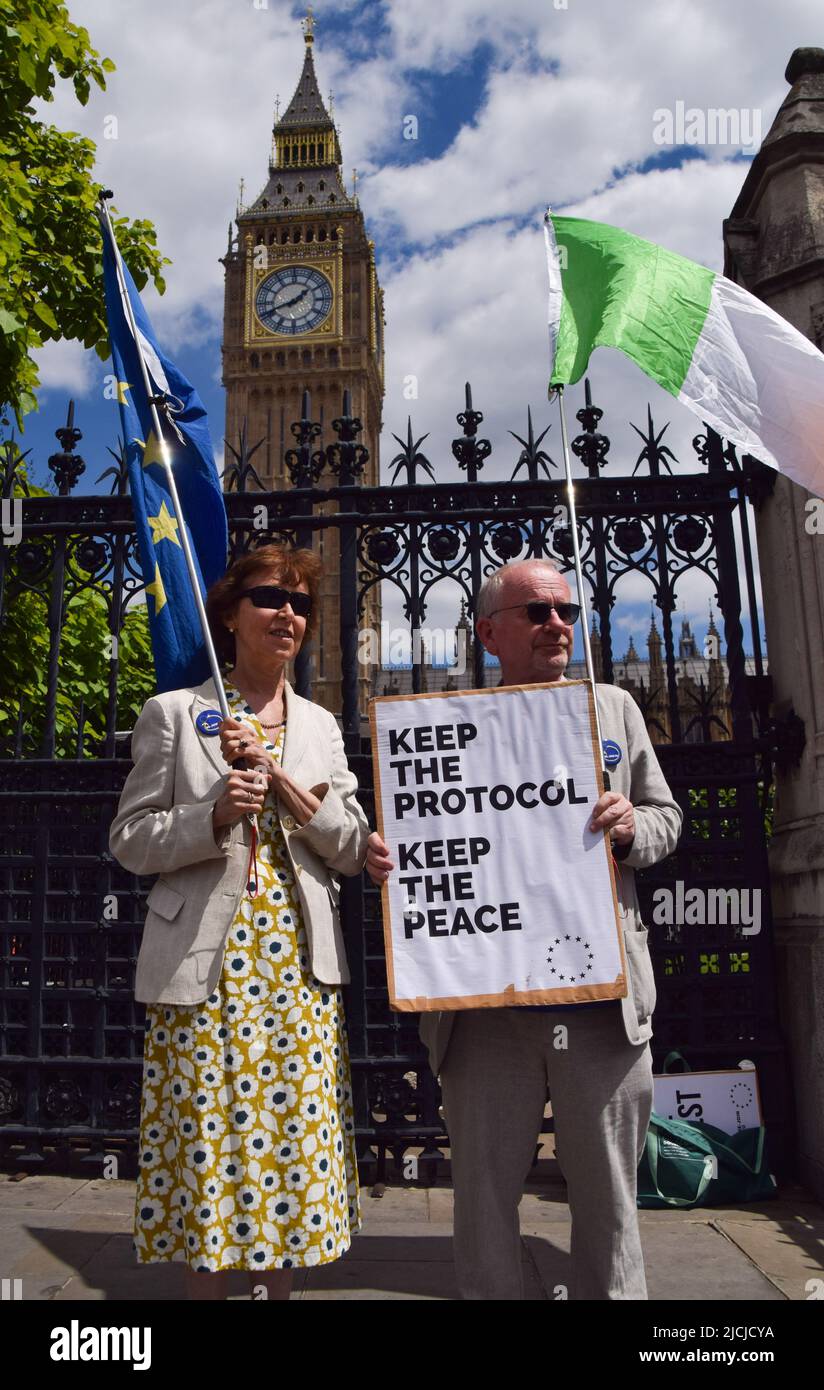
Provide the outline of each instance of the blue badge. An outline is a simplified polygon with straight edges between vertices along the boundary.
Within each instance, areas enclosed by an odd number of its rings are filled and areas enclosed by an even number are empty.
[[[198,732],[206,736],[214,736],[218,734],[219,730],[219,726],[223,719],[223,715],[219,710],[213,709],[208,709],[200,714],[195,721]]]
[[[608,768],[612,768],[618,765],[622,759],[622,752],[618,744],[612,740],[604,740],[602,745],[605,763]]]

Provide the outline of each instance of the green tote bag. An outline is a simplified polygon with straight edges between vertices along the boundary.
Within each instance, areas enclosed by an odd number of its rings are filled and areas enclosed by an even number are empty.
[[[766,1133],[763,1125],[729,1134],[708,1123],[664,1116],[653,1110],[644,1151],[638,1170],[637,1206],[648,1208],[712,1206],[764,1200],[777,1195],[777,1184],[769,1169],[766,1153]],[[675,1061],[681,1062],[687,1075],[691,1070],[690,1064],[679,1051],[670,1051],[664,1060],[663,1071],[667,1074]]]

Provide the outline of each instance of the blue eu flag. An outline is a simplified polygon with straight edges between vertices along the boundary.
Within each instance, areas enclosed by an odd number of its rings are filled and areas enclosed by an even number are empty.
[[[106,223],[101,218],[108,325],[142,571],[144,578],[158,693],[202,683],[211,671],[180,534],[180,520],[185,521],[202,596],[226,572],[228,537],[225,503],[214,459],[205,408],[189,381],[161,350],[127,266],[114,250]],[[173,470],[182,516],[176,518],[138,354],[139,349],[124,306],[123,293],[129,297],[154,396],[160,398],[159,417]]]

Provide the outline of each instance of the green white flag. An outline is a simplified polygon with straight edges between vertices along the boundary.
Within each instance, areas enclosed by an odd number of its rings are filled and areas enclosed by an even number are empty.
[[[549,316],[552,386],[578,382],[596,345],[620,349],[651,377],[731,443],[820,496],[824,496],[824,355],[799,331],[753,295],[720,274],[643,239],[606,224],[547,214],[544,222],[550,283]]]

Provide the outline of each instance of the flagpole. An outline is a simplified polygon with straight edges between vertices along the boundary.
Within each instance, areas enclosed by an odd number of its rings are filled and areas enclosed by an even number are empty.
[[[568,434],[564,406],[564,386],[560,384],[553,388],[550,383],[547,396],[551,402],[554,392],[558,396],[570,525],[576,581],[583,619],[583,642],[587,675],[592,690],[599,755],[605,789],[610,790],[610,776],[606,765],[589,631],[589,614],[580,557],[573,481],[572,477]],[[563,292],[560,273],[560,265],[551,214],[551,207],[547,206],[543,221],[550,288],[549,307],[552,366],[554,368],[557,345],[556,313],[559,319]]]
[[[605,790],[610,790],[610,775],[605,763],[603,743],[589,632],[589,614],[581,565],[573,482],[572,478],[568,435],[564,407],[564,386],[560,385],[555,388],[558,395],[568,503],[573,550],[573,558],[578,594],[583,620],[582,630],[586,670],[592,688],[597,739]]]
[[[178,523],[182,547],[186,561],[192,590],[199,617],[218,702],[224,719],[232,718],[225,692],[196,570],[170,459],[167,442],[163,434],[154,389],[149,377],[131,301],[122,271],[122,263],[109,215],[106,199],[113,196],[110,190],[102,190],[99,199],[102,217],[111,242],[122,301],[136,347],[153,426],[159,445],[173,507],[174,516]],[[231,769],[248,770],[248,764],[243,756],[232,761]],[[257,832],[257,815],[247,811],[246,816],[256,838]]]

